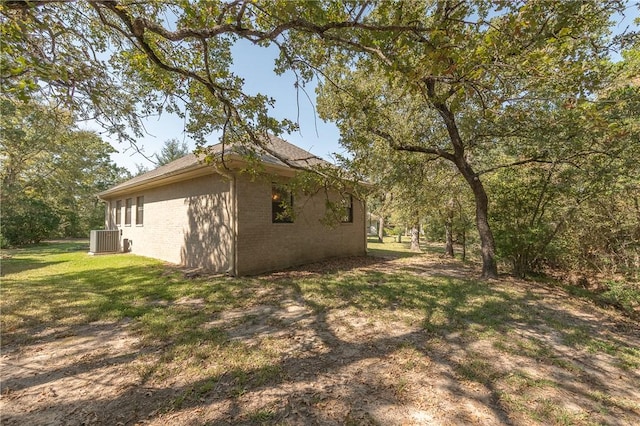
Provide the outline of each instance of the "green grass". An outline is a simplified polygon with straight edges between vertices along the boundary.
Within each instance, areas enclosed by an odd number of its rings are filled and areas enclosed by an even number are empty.
[[[368,237],[367,249],[371,255],[382,257],[391,257],[395,258],[400,257],[411,257],[419,254],[410,250],[410,241],[406,237],[399,243],[394,240],[395,237],[385,237],[383,243],[380,243],[376,237]]]
[[[226,281],[222,280],[211,286],[202,285],[201,281],[184,279],[180,272],[167,267],[160,261],[129,255],[88,256],[85,247],[74,243],[43,245],[12,251],[10,258],[3,260],[2,315],[2,326],[6,343],[10,343],[11,339],[28,340],[32,329],[40,327],[59,328],[99,321],[118,321],[126,318],[133,319],[146,337],[150,339],[209,339],[216,336],[216,331],[184,334],[184,330],[190,330],[208,314],[234,306],[240,298],[243,280]],[[202,299],[207,302],[205,311],[196,311],[175,303],[180,298]]]
[[[379,242],[377,237],[368,236],[367,249],[371,255],[381,257],[388,257],[397,258],[412,257],[421,254],[416,252],[411,251],[411,241],[410,237],[402,236],[401,242],[397,242],[397,236],[385,236],[382,243]],[[421,240],[420,247],[422,252],[440,255],[444,255],[444,246],[441,244],[431,243]]]
[[[276,413],[273,408],[267,407],[268,408],[263,408],[249,414],[249,419],[252,424],[272,424],[272,423],[276,415]]]
[[[599,286],[595,289],[586,289],[574,284],[565,284],[561,282],[554,282],[569,293],[577,297],[584,299],[589,299],[602,306],[612,307],[622,312],[626,315],[635,320],[640,320],[640,282],[631,280],[606,280],[599,283]]]
[[[582,350],[611,357],[622,369],[632,371],[640,366],[640,350],[626,341],[598,332],[598,324],[590,324],[539,303],[541,296],[524,289],[447,276],[414,274],[400,263],[395,269],[367,270],[332,270],[327,273],[244,278],[208,277],[189,279],[178,269],[152,259],[131,255],[88,256],[86,243],[72,242],[41,245],[4,252],[2,264],[1,319],[3,345],[25,345],[35,342],[45,330],[60,336],[72,335],[78,327],[98,321],[127,321],[140,338],[142,347],[131,368],[142,382],[164,382],[187,376],[191,382],[166,406],[171,410],[193,405],[213,394],[225,394],[228,398],[239,399],[248,392],[290,380],[286,342],[274,336],[255,337],[252,343],[232,338],[233,327],[239,324],[261,326],[262,316],[254,313],[227,324],[214,323],[226,312],[266,305],[277,306],[287,299],[299,301],[313,313],[317,327],[328,327],[316,322],[333,311],[349,312],[372,323],[401,321],[422,331],[423,344],[397,342],[388,350],[398,358],[400,372],[392,386],[396,395],[411,396],[411,374],[427,375],[424,347],[441,348],[455,341],[452,351],[473,342],[483,342],[506,357],[526,359],[542,367],[559,372],[557,377],[535,377],[515,366],[505,367],[480,349],[470,349],[453,359],[444,348],[440,357],[448,362],[458,380],[475,383],[492,390],[494,397],[507,411],[528,421],[561,424],[583,424],[582,413],[568,413],[559,402],[540,395],[541,391],[563,387],[563,377],[579,377],[585,373],[579,364],[560,355],[546,337],[553,332],[558,341],[576,351]],[[638,407],[622,396],[613,396],[594,389],[587,397],[603,414],[619,409],[634,410]],[[380,246],[370,242],[370,251],[376,255],[400,257],[417,256],[408,250],[408,243],[386,243]],[[248,414],[249,423],[271,423],[279,420],[277,409],[264,406]],[[273,318],[266,326],[281,329],[287,327],[286,322]],[[536,334],[527,332],[541,329],[546,332]]]

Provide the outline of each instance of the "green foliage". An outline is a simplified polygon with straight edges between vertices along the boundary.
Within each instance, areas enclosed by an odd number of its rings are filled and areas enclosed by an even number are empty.
[[[41,200],[27,196],[9,197],[4,196],[2,206],[2,221],[0,229],[0,241],[3,247],[37,243],[42,240],[56,235],[60,224],[60,215],[52,207]]]
[[[159,166],[165,165],[186,155],[190,152],[186,142],[180,142],[176,139],[168,139],[164,144],[160,152],[155,154],[156,164]]]
[[[3,35],[3,91],[24,99],[42,96],[63,104],[87,118],[96,119],[111,135],[130,141],[144,133],[141,117],[168,112],[176,113],[185,118],[186,130],[199,144],[204,144],[208,135],[215,129],[224,130],[225,140],[247,143],[246,134],[255,136],[266,131],[276,133],[296,127],[288,120],[276,120],[268,115],[269,106],[274,101],[261,94],[249,95],[243,92],[243,80],[229,70],[232,64],[231,48],[245,27],[260,32],[272,24],[268,11],[262,12],[256,4],[209,2],[197,4],[181,0],[171,3],[146,1],[123,4],[110,1],[84,2],[76,4],[43,2],[35,5],[7,4],[0,5],[0,29]],[[166,34],[174,28],[191,28],[199,31],[216,28],[219,24],[224,27],[208,36],[200,37],[188,32],[172,37]],[[260,38],[249,31],[245,38]]]
[[[600,297],[608,303],[619,307],[631,314],[640,314],[640,282],[633,282],[610,280],[604,283],[605,289]]]
[[[640,130],[637,112],[640,99],[640,88],[636,77],[638,68],[633,49],[625,52],[623,62],[609,65],[610,78],[593,99],[578,105],[569,105],[549,113],[554,120],[549,123],[554,136],[545,136],[547,160],[540,158],[517,169],[494,169],[487,180],[493,201],[492,216],[496,231],[496,241],[500,255],[511,263],[516,274],[522,276],[529,272],[536,272],[548,265],[570,270],[589,270],[614,274],[623,274],[636,281],[640,267],[638,199],[640,184],[638,144]],[[528,142],[517,140],[525,148]],[[511,155],[509,150],[501,155]]]
[[[137,115],[136,102],[144,97],[133,84],[125,86],[115,74],[113,64],[108,61],[109,40],[116,30],[102,26],[98,19],[90,20],[86,19],[89,8],[86,2],[76,4],[43,2],[38,4],[3,2],[0,6],[0,32],[2,40],[0,62],[2,92],[9,97],[25,102],[46,99],[52,104],[63,105],[87,119],[92,119],[102,124],[111,133],[126,138],[123,122],[127,122],[136,133],[140,135],[141,129]]]
[[[327,78],[320,87],[319,111],[323,117],[336,120],[342,132],[344,145],[356,155],[352,163],[370,170],[373,163],[396,164],[394,150],[412,154],[415,168],[434,169],[442,159],[452,163],[474,192],[478,229],[484,251],[490,252],[494,235],[499,255],[508,260],[517,275],[523,275],[551,262],[558,266],[560,237],[571,219],[586,205],[586,201],[621,176],[637,175],[637,131],[630,113],[636,109],[637,92],[628,84],[635,66],[628,64],[631,54],[627,52],[625,65],[619,66],[608,61],[609,17],[619,5],[593,2],[567,3],[506,4],[495,9],[479,2],[464,2],[455,6],[437,3],[425,9],[404,9],[402,18],[420,20],[429,35],[419,40],[395,34],[386,40],[382,34],[376,41],[376,49],[364,49],[358,56],[334,56],[323,69]],[[437,220],[436,210],[441,208],[440,220],[446,224],[452,221],[442,203],[424,203],[416,191],[407,198],[409,204],[430,206],[429,216]],[[384,174],[400,188],[415,188],[416,180],[406,172],[393,175],[390,168]],[[397,12],[381,7],[372,12],[380,22],[399,22]],[[426,193],[435,186],[425,183],[416,185]],[[460,194],[460,188],[449,184],[449,194]],[[615,99],[610,88],[624,86]],[[491,225],[482,222],[488,211]],[[521,171],[509,172],[509,168],[524,167]],[[621,68],[629,70],[625,81]]]
[[[610,275],[622,275],[631,280],[640,281],[640,209],[638,209],[640,194],[637,187],[613,186],[586,201],[567,224],[563,233],[558,237],[563,250],[557,262],[566,270],[591,270]]]
[[[2,209],[3,233],[6,243],[12,245],[38,241],[43,238],[55,236],[86,236],[89,230],[104,226],[104,208],[95,195],[129,175],[127,171],[114,165],[109,158],[114,149],[92,132],[78,130],[74,127],[72,114],[51,105],[45,105],[34,102],[24,102],[2,97],[0,101],[0,157],[2,161],[0,169],[3,191]],[[42,209],[42,218],[37,218],[37,209]]]
[[[520,275],[550,260],[563,260],[556,249],[562,248],[563,257],[588,250],[568,235],[569,224],[589,230],[590,218],[581,212],[594,196],[626,174],[636,179],[638,128],[638,46],[631,33],[613,39],[610,33],[613,16],[626,10],[625,2],[596,0],[553,2],[428,1],[369,2],[328,0],[320,2],[265,1],[195,2],[180,0],[172,2],[8,2],[0,5],[2,91],[13,99],[48,99],[65,105],[83,118],[99,119],[107,131],[124,138],[141,133],[140,117],[172,111],[185,118],[186,132],[201,146],[215,129],[223,132],[223,141],[244,144],[250,151],[262,146],[267,131],[277,134],[295,129],[295,122],[273,118],[269,110],[274,101],[263,95],[245,93],[243,80],[232,72],[233,48],[239,41],[261,47],[276,46],[280,52],[275,72],[294,71],[298,88],[321,74],[319,113],[324,118],[335,120],[341,129],[343,145],[354,155],[344,162],[394,192],[396,220],[416,223],[417,217],[440,221],[465,236],[474,207],[485,276],[495,276],[493,225],[498,231],[499,250]],[[499,170],[525,164],[538,165],[531,176],[517,175],[502,185],[489,175]],[[633,226],[616,226],[615,236],[603,243],[610,247],[634,234]],[[443,194],[437,177],[455,172],[461,177]],[[66,228],[78,229],[72,210],[62,208]],[[623,47],[623,64],[613,64],[608,58],[611,51]],[[625,244],[623,260],[632,266],[635,244]],[[627,223],[632,209],[622,200],[620,209]],[[608,247],[600,258],[622,259]],[[534,185],[537,197],[526,194],[527,181]],[[458,206],[452,218],[449,200]],[[554,167],[550,180],[542,178]],[[472,191],[461,191],[461,181]]]
[[[640,86],[640,81],[637,76],[640,71],[640,48],[636,45],[623,53],[623,60],[616,64],[616,76],[595,108],[608,125],[610,132],[596,134],[597,141],[592,142],[593,150],[600,153],[583,166],[581,176],[587,185],[582,184],[583,200],[581,206],[566,227],[566,231],[560,237],[566,251],[559,261],[566,268],[580,270],[587,269],[615,275],[621,274],[632,280],[640,281],[640,166]]]
[[[496,244],[500,258],[508,261],[516,275],[522,277],[528,272],[540,270],[544,266],[544,261],[554,258],[552,251],[554,247],[551,243],[566,217],[562,217],[572,211],[559,207],[553,197],[562,192],[559,187],[562,183],[552,167],[548,169],[528,165],[517,169],[501,169],[489,177],[488,182],[494,203],[491,212],[496,232]]]

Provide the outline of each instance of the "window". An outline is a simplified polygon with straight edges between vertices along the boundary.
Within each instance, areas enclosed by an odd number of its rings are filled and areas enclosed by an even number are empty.
[[[125,204],[125,225],[131,225],[132,202],[132,198],[127,198]]]
[[[144,209],[144,196],[138,196],[136,200],[136,225],[142,225],[143,223]]]
[[[292,211],[293,207],[293,197],[292,193],[288,191],[281,186],[274,184],[272,186],[272,223],[292,223],[293,221]]]
[[[115,224],[119,226],[121,225],[121,217],[122,211],[121,213],[122,207],[122,200],[118,200],[117,199],[114,213],[115,217]]]
[[[342,199],[343,215],[341,219],[341,223],[353,223],[353,199],[352,195],[348,195]]]

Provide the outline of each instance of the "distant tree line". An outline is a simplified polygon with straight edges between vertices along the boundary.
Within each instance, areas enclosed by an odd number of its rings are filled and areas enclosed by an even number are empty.
[[[129,172],[111,162],[110,155],[115,149],[93,132],[76,129],[74,116],[67,110],[52,105],[30,101],[26,102],[2,96],[0,100],[0,177],[2,185],[0,239],[2,246],[12,246],[38,242],[45,238],[62,237],[87,237],[90,229],[101,229],[104,225],[104,205],[97,199],[97,193],[129,177]]]

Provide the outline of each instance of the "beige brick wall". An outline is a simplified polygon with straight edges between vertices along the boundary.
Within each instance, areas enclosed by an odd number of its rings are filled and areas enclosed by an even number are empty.
[[[219,175],[213,174],[108,199],[107,228],[122,230],[121,240],[129,239],[133,253],[191,267],[198,267],[218,272],[227,272],[232,266],[232,222],[231,181]],[[294,208],[296,215],[294,223],[272,223],[271,179],[252,181],[242,174],[236,178],[235,190],[237,197],[237,261],[236,270],[238,275],[257,274],[335,257],[362,255],[366,254],[364,204],[353,198],[353,223],[337,223],[331,228],[321,222],[326,212],[324,191],[313,197],[294,194]],[[136,198],[144,195],[144,225],[136,225]],[[117,200],[122,200],[122,225],[115,227],[114,208]],[[133,198],[131,225],[125,225],[126,198]]]
[[[133,253],[191,267],[202,267],[212,271],[226,272],[230,265],[231,241],[230,218],[230,184],[228,180],[218,175],[212,174],[156,188],[148,189],[109,199],[109,213],[107,220],[109,229],[122,229],[121,241],[126,238],[132,242],[131,249]],[[138,196],[144,196],[144,225],[136,225],[136,200]],[[122,226],[115,227],[114,208],[118,199],[122,200]],[[126,198],[133,198],[131,225],[124,225]]]
[[[239,176],[236,185],[238,206],[237,269],[239,275],[252,274],[280,269],[335,257],[362,255],[366,253],[364,210],[363,203],[354,198],[353,205],[353,223],[338,223],[333,227],[329,227],[320,222],[326,213],[325,194],[322,192],[311,198],[300,194],[294,194],[294,208],[296,215],[294,223],[272,223],[271,182],[267,180],[251,182],[248,177]]]

